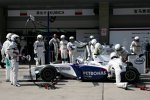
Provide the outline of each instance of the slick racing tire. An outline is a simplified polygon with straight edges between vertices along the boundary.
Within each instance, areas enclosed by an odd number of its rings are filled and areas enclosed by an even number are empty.
[[[124,80],[130,83],[133,83],[138,81],[139,79],[139,75],[140,75],[137,69],[133,67],[129,66],[131,67],[127,67],[124,77],[126,79]]]
[[[46,82],[50,82],[54,80],[55,78],[56,80],[57,71],[55,67],[49,65],[45,67],[41,70],[40,75],[41,79]]]

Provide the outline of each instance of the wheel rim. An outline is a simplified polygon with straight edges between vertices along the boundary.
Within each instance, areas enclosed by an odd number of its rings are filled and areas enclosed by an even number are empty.
[[[134,81],[136,79],[136,75],[135,71],[130,70],[126,72],[125,77],[128,81]]]
[[[43,70],[41,74],[41,78],[45,81],[52,81],[56,76],[55,70],[54,70],[50,68],[47,68]]]

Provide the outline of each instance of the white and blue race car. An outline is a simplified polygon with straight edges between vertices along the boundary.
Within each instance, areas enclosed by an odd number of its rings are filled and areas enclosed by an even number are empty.
[[[36,76],[36,79],[40,78],[44,81],[49,82],[49,81],[53,81],[57,76],[58,75],[64,76],[64,77],[72,79],[89,80],[93,81],[94,80],[99,80],[101,81],[107,79],[108,74],[107,67],[106,67],[109,60],[109,55],[104,55],[106,54],[102,55],[101,56],[101,61],[103,61],[99,63],[92,61],[83,61],[82,59],[78,58],[76,63],[74,64],[70,63],[66,63],[62,64],[63,63],[55,64],[42,65],[34,67],[31,70],[32,76]],[[134,82],[139,80],[139,75],[140,75],[137,69],[132,66],[126,66],[126,71],[124,71],[121,73],[122,77],[123,80],[129,82]],[[113,69],[112,70],[113,72]]]

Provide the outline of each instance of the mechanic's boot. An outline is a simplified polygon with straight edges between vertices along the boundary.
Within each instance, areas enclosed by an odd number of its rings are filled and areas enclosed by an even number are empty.
[[[128,90],[128,83],[125,83],[123,88],[126,90]]]
[[[18,84],[16,84],[13,86],[20,87],[20,84],[16,83]]]
[[[9,78],[8,80],[7,78],[6,82],[10,82]]]

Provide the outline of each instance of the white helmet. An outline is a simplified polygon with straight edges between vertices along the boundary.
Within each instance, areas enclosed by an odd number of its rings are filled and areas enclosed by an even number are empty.
[[[97,43],[97,40],[96,39],[92,39],[91,44],[93,45]]]
[[[114,57],[118,57],[117,53],[116,52],[112,52],[110,55],[110,59],[112,59]]]
[[[11,35],[12,37],[13,33],[8,33],[6,36],[7,39],[11,40]]]
[[[72,40],[75,38],[72,36],[70,36],[69,39]]]
[[[65,38],[65,35],[61,35],[60,38],[63,39]]]
[[[43,39],[43,36],[41,35],[37,35],[37,39]]]
[[[94,39],[94,36],[92,35],[88,38],[93,39]]]
[[[115,47],[116,52],[117,51],[121,50],[122,46],[120,44],[116,44]]]
[[[14,33],[11,37],[11,40],[15,42],[18,40],[16,39],[20,37],[19,36],[15,34]]]
[[[100,43],[96,43],[95,46],[95,48],[99,48],[102,49],[103,48],[101,44]]]
[[[136,36],[135,35],[134,40],[139,40],[139,38],[140,37]]]

